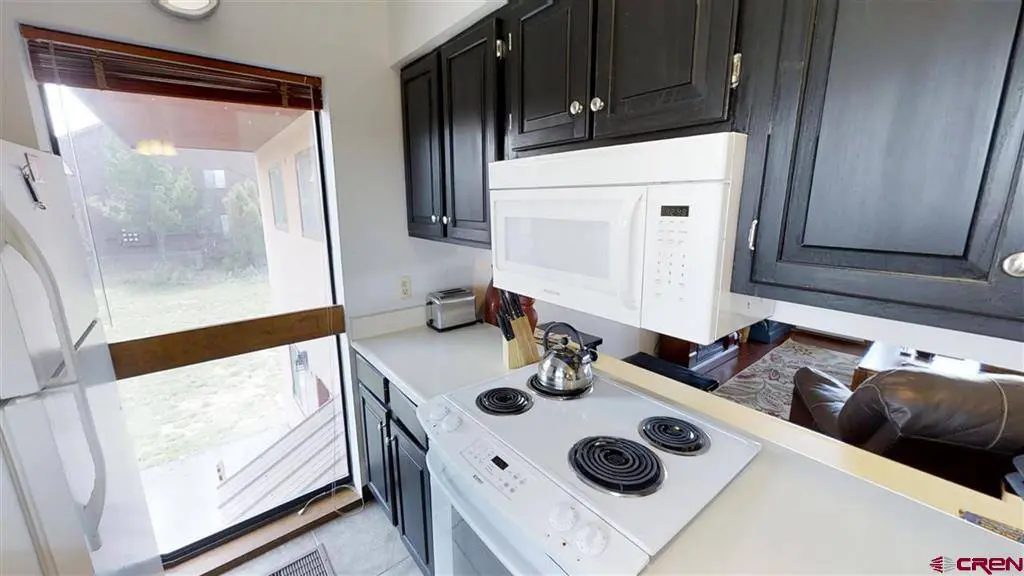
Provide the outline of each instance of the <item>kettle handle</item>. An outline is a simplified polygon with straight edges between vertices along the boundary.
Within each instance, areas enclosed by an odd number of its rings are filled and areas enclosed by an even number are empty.
[[[545,354],[549,349],[549,334],[555,326],[564,326],[572,333],[570,334],[575,336],[581,352],[585,351],[582,339],[579,332],[572,326],[563,322],[554,322],[546,328],[542,337],[543,341],[543,347]]]

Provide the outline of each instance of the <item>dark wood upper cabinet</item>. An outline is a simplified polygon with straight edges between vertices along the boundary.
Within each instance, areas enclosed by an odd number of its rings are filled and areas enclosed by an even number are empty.
[[[392,468],[389,435],[388,410],[367,390],[360,386],[360,405],[362,413],[363,431],[366,446],[367,468],[367,485],[393,523],[395,522],[394,492],[391,475]]]
[[[443,129],[446,206],[444,218],[447,238],[485,244],[490,243],[488,181],[487,177],[488,163],[500,158],[498,125],[499,111],[496,43],[498,22],[492,19],[447,43],[440,48],[443,104]]]
[[[730,88],[730,70],[733,53],[737,0],[597,0],[594,91],[590,109],[594,111],[593,138],[605,138],[697,125],[727,119]]]
[[[431,238],[439,237],[443,235],[441,112],[441,98],[438,54],[434,53],[402,69],[401,76],[403,134],[405,157],[408,229],[410,235]]]
[[[751,279],[760,295],[1019,340],[1024,338],[1024,282],[1005,273],[999,265],[1009,254],[1024,250],[1024,211],[1020,177],[1024,124],[1024,56],[1021,0],[886,0],[805,0],[787,3],[770,138],[768,142]]]
[[[589,136],[590,116],[587,107],[590,100],[592,25],[592,0],[524,0],[507,18],[510,43],[506,67],[509,84],[508,111],[510,115],[508,136],[510,151],[583,140]]]
[[[407,434],[397,425],[393,431],[394,437],[392,457],[394,464],[396,491],[400,500],[398,508],[398,526],[401,537],[415,562],[424,574],[433,574],[433,556],[431,526],[430,479],[426,461],[426,452]]]

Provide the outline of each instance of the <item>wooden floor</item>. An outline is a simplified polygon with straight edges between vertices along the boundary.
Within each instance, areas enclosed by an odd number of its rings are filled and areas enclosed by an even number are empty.
[[[741,344],[738,355],[711,369],[701,372],[708,377],[718,380],[720,384],[724,384],[731,378],[764,356],[773,349],[790,339],[799,343],[815,346],[862,357],[866,352],[871,342],[853,342],[835,339],[811,333],[796,331],[792,331],[776,343],[768,344],[749,341]]]

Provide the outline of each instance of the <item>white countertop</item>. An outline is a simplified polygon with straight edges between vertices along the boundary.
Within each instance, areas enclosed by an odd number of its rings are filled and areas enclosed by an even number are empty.
[[[937,555],[952,557],[1022,556],[1024,547],[955,517],[960,508],[1015,526],[1024,526],[1024,504],[992,498],[786,422],[603,355],[596,367],[616,379],[742,431],[761,441],[764,448],[754,461],[655,558],[645,572],[653,574],[722,573],[928,573],[930,560]],[[448,391],[503,375],[500,331],[487,324],[440,333],[421,327],[355,341],[351,345],[417,404]]]
[[[915,501],[774,444],[764,442],[761,451],[745,470],[652,560],[643,574],[930,574],[929,562],[938,555],[951,558],[1022,556],[1024,546]]]
[[[436,396],[458,388],[501,376],[507,373],[502,358],[502,338],[499,328],[482,323],[440,333],[422,326],[370,338],[354,340],[351,345],[358,352],[417,405]]]

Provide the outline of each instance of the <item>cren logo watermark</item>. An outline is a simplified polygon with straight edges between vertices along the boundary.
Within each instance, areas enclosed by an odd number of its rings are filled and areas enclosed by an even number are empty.
[[[959,572],[982,572],[988,575],[999,573],[1024,573],[1024,557],[990,557],[986,558],[976,557],[961,557],[954,560],[948,557],[938,556],[930,561],[929,566],[934,573],[946,573],[955,570]]]

